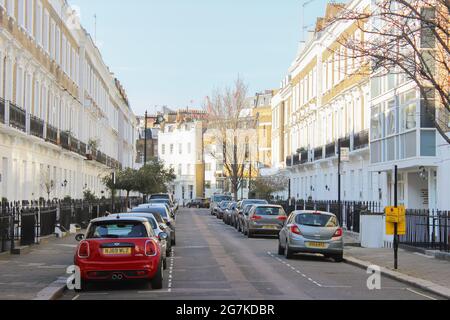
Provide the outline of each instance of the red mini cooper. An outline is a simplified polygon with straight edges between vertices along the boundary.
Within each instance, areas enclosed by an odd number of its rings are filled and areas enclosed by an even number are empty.
[[[79,234],[76,238],[79,242],[74,261],[80,270],[81,286],[80,290],[84,290],[89,282],[102,281],[146,280],[153,289],[161,289],[163,285],[163,272],[162,253],[158,239],[147,219],[136,217],[128,217],[124,214],[113,217],[108,217],[92,220],[87,230],[86,236]]]

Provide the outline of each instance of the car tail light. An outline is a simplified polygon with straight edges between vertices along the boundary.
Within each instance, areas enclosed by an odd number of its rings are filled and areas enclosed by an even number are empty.
[[[157,250],[155,242],[151,240],[148,240],[145,244],[145,252],[146,256],[156,256],[157,252]]]
[[[338,228],[333,237],[335,238],[339,238],[343,236],[343,230],[342,228]]]
[[[89,258],[90,254],[90,247],[88,242],[86,241],[81,241],[78,248],[78,257],[84,259]]]
[[[277,219],[281,221],[286,221],[287,219],[287,217],[285,216],[279,216]]]
[[[254,221],[260,220],[263,218],[260,216],[255,215],[251,217],[251,220]]]
[[[295,234],[299,235],[303,235],[302,234],[298,226],[296,225],[291,225],[290,227],[290,231]]]

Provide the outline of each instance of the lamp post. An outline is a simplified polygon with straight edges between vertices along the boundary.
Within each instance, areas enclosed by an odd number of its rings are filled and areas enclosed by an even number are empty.
[[[146,110],[145,115],[145,122],[144,139],[144,166],[146,165],[147,161],[147,127],[148,129],[147,124],[148,114]]]

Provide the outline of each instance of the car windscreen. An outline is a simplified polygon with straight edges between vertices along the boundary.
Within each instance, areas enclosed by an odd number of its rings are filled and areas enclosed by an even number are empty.
[[[230,202],[224,201],[219,204],[220,208],[225,209],[223,208],[227,208],[230,204]]]
[[[283,209],[282,208],[272,207],[258,207],[257,209],[256,207],[255,213],[256,215],[265,216],[274,216],[285,215],[285,213]]]
[[[164,221],[160,214],[155,212],[152,213],[154,217],[158,224],[159,223],[164,223]]]
[[[99,222],[95,223],[90,227],[87,235],[87,239],[111,239],[134,238],[147,238],[148,236],[147,230],[142,222],[138,221],[126,221],[116,222],[110,221],[112,222]]]
[[[150,200],[150,204],[166,204],[170,205],[170,200],[166,199],[156,199],[154,200]]]
[[[301,214],[297,215],[296,220],[295,218],[297,224],[306,226],[319,227],[338,227],[339,225],[337,221],[336,217],[328,215],[320,214],[313,214],[307,213],[309,214]]]
[[[220,196],[216,195],[217,196],[213,196],[213,202],[220,203],[218,202],[225,201],[230,201],[232,200],[231,196],[227,196],[221,195]]]
[[[170,200],[169,195],[153,195],[149,198],[152,200],[161,199],[165,199],[169,200],[169,198]]]
[[[242,206],[248,205],[251,204],[267,204],[269,203],[265,200],[247,200],[243,202]]]

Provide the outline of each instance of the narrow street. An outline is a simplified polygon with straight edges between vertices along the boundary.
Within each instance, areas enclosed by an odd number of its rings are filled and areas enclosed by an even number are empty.
[[[238,300],[260,299],[283,300],[308,300],[312,299],[355,300],[361,299],[378,300],[422,300],[437,299],[432,294],[408,287],[403,283],[382,277],[381,290],[368,290],[366,284],[369,275],[362,269],[343,263],[338,263],[316,256],[299,256],[289,261],[277,255],[277,238],[264,238],[248,239],[221,221],[210,215],[209,210],[181,209],[177,218],[177,243],[165,274],[165,284],[162,290],[149,290],[137,283],[96,284],[83,293],[67,291],[62,300],[95,300],[120,299],[183,300],[197,299],[202,300],[215,299]]]

